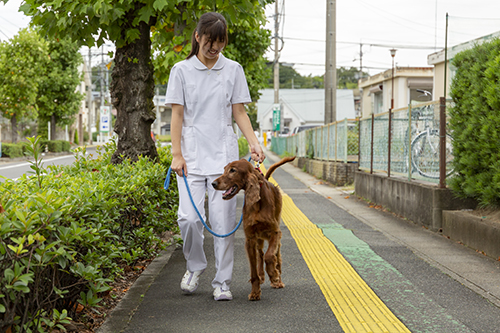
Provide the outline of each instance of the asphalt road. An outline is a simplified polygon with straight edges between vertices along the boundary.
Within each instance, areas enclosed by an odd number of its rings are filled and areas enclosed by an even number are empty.
[[[0,161],[0,175],[9,179],[14,179],[14,180],[31,171],[30,164],[27,158],[20,158],[12,159],[2,158]],[[71,153],[65,155],[59,155],[49,154],[43,157],[42,163],[44,167],[52,165],[71,165],[75,160],[75,156]],[[96,147],[87,147],[87,154],[95,154]],[[0,181],[2,181],[1,177]]]
[[[376,295],[408,329],[402,331],[443,333],[466,332],[500,332],[500,311],[497,293],[500,278],[500,267],[499,263],[412,223],[396,217],[389,213],[369,208],[366,202],[327,186],[298,170],[288,173],[289,166],[278,169],[273,176],[283,190],[306,217],[318,227]],[[141,290],[133,302],[125,299],[110,319],[119,318],[122,326],[105,325],[100,332],[339,332],[362,332],[358,330],[348,330],[341,315],[342,310],[330,306],[331,301],[337,301],[345,297],[342,293],[327,294],[319,287],[318,279],[331,280],[334,276],[313,272],[305,258],[310,255],[301,251],[287,226],[282,224],[283,281],[287,286],[283,289],[273,290],[267,281],[263,286],[261,302],[248,302],[247,297],[250,290],[248,265],[245,253],[243,230],[237,230],[235,241],[235,264],[231,289],[234,297],[232,302],[214,302],[210,281],[214,275],[213,243],[211,234],[206,233],[205,248],[209,265],[201,278],[198,290],[193,295],[184,295],[178,286],[185,269],[185,261],[179,249],[172,251],[156,273],[145,271],[145,280],[139,280],[136,287]],[[349,308],[361,311],[366,306],[362,302],[351,304]],[[239,196],[239,208],[243,204]]]

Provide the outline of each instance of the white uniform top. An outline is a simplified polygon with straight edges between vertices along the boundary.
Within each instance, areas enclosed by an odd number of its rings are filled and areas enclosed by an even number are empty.
[[[218,60],[211,70],[209,69],[195,56],[175,64],[171,71],[166,92],[166,105],[178,104],[184,106],[184,112],[181,145],[181,149],[189,173],[204,175],[222,174],[225,165],[239,158],[237,138],[232,127],[232,104],[245,103],[250,103],[251,99],[243,69],[241,65],[219,54]]]

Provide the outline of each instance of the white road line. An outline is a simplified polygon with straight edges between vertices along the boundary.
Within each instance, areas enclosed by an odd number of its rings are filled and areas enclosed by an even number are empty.
[[[19,164],[0,167],[0,170],[22,167],[23,166],[27,166],[32,165],[28,162],[27,162]],[[74,158],[74,156],[72,155],[67,155],[65,156],[48,159],[42,159],[42,162],[48,162],[62,159],[69,158]]]

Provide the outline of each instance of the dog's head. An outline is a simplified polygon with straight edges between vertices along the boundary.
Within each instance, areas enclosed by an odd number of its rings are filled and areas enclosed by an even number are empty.
[[[224,201],[232,198],[241,190],[245,190],[245,202],[250,205],[260,200],[260,187],[264,180],[262,175],[253,167],[251,163],[244,159],[229,163],[224,169],[224,173],[211,184],[217,190],[224,191],[223,196]]]

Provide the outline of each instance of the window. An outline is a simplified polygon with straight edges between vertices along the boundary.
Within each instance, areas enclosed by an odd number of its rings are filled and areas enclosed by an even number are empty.
[[[411,88],[410,91],[410,101],[426,102],[434,100],[433,99],[433,90],[427,87],[425,88]],[[430,96],[426,96],[426,94],[422,92],[416,90],[422,90],[426,91],[430,93]]]
[[[373,94],[373,100],[374,102],[373,107],[373,113],[376,114],[384,112],[383,105],[383,95],[381,91]]]

